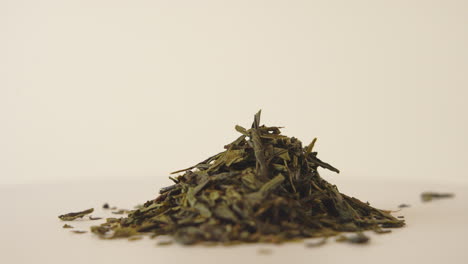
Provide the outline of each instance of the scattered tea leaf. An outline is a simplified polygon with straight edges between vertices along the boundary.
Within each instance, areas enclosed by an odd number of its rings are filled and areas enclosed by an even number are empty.
[[[401,204],[397,207],[402,208],[407,208],[411,206],[408,204]]]
[[[87,231],[79,230],[71,230],[73,231],[69,231],[74,233],[77,234],[82,234],[87,233]]]
[[[172,245],[173,243],[173,241],[171,240],[160,240],[162,241],[158,241],[157,244],[159,246],[165,246]]]
[[[88,214],[92,213],[94,210],[94,208],[91,208],[86,210],[78,212],[73,212],[58,216],[62,221],[72,221],[78,218],[81,218]]]
[[[358,233],[349,236],[345,236],[343,235],[339,236],[336,240],[338,242],[347,242],[355,244],[364,244],[369,242],[370,238],[361,232],[356,232]]]
[[[424,192],[421,194],[421,198],[423,202],[428,202],[433,200],[434,199],[451,198],[455,197],[453,193],[447,193],[429,192]]]
[[[328,237],[323,237],[325,238],[322,238],[318,241],[313,241],[315,242],[309,241],[305,244],[305,246],[310,248],[315,247],[319,247],[325,245],[328,239]]]
[[[73,226],[66,224],[65,225],[64,223],[63,228],[73,228]]]
[[[101,217],[97,217],[89,216],[89,219],[92,220],[99,220],[103,218]]]

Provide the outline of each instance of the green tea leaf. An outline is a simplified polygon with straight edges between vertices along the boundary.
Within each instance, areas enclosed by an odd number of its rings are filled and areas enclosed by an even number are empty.
[[[72,221],[78,218],[81,218],[88,214],[92,213],[94,210],[94,208],[92,208],[78,212],[73,212],[65,214],[58,216],[62,221]]]
[[[78,234],[82,234],[87,233],[87,231],[79,230],[74,230],[70,231],[70,232]]]
[[[427,202],[431,201],[435,199],[449,198],[453,198],[454,196],[454,194],[452,193],[446,193],[428,192],[424,192],[421,194],[421,198],[423,202]]]

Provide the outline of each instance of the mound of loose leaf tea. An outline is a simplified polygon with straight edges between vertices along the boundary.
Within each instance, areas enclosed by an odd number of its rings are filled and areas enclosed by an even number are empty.
[[[241,134],[237,139],[225,146],[225,150],[191,167],[172,173],[180,175],[172,179],[175,184],[161,189],[158,197],[145,203],[142,207],[129,213],[128,217],[118,219],[112,218],[102,225],[92,227],[91,231],[104,238],[128,237],[148,232],[154,236],[165,235],[172,236],[177,243],[192,244],[203,242],[219,242],[227,244],[242,242],[271,242],[276,243],[295,239],[332,236],[344,232],[356,232],[360,235],[365,229],[384,233],[383,227],[401,227],[405,222],[394,217],[389,212],[377,209],[357,199],[340,193],[337,188],[320,177],[318,170],[319,167],[339,173],[338,169],[319,159],[313,150],[315,139],[305,148],[298,139],[282,135],[279,127],[270,127],[260,124],[260,112],[257,112],[250,130],[237,125],[235,129]]]

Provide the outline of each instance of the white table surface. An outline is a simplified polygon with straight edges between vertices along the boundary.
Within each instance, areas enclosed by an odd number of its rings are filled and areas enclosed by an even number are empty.
[[[92,207],[97,208],[92,215],[105,217],[112,216],[109,212],[104,212],[101,208],[104,201],[122,208],[130,208],[155,197],[159,188],[171,183],[163,177],[141,182],[124,182],[114,183],[94,182],[71,184],[27,185],[0,185],[1,227],[0,248],[2,263],[153,263],[334,263],[468,263],[468,200],[466,183],[448,184],[422,182],[382,182],[377,180],[351,179],[344,176],[338,176],[326,179],[337,185],[341,192],[354,196],[378,208],[397,210],[398,204],[405,203],[412,205],[394,214],[405,216],[408,225],[404,228],[395,229],[389,234],[380,235],[369,233],[371,240],[368,245],[356,245],[337,243],[332,239],[324,246],[316,248],[306,248],[303,243],[287,243],[280,245],[257,244],[225,247],[183,246],[177,245],[157,246],[156,241],[148,238],[132,242],[125,240],[103,241],[91,234],[75,234],[61,227],[65,223],[56,218],[60,214]],[[422,203],[419,196],[421,191],[455,192],[456,198]],[[87,230],[90,225],[101,221],[82,220],[69,223],[78,229]],[[259,249],[270,249],[272,254],[259,254]]]

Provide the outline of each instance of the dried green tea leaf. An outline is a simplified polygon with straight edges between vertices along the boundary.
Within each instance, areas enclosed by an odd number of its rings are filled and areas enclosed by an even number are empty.
[[[124,209],[120,209],[117,211],[113,211],[110,213],[120,215],[125,214],[129,211]]]
[[[79,230],[71,230],[73,231],[69,231],[77,234],[82,234],[87,233],[87,231]]]
[[[92,213],[94,210],[94,208],[91,208],[86,210],[78,212],[73,212],[58,216],[62,221],[72,221],[78,218],[81,218],[88,214]]]
[[[213,213],[218,217],[225,220],[229,220],[233,222],[238,222],[238,220],[234,212],[225,204],[221,204],[214,208]]]
[[[66,224],[65,224],[61,227],[66,228],[73,228],[73,226]]]
[[[244,128],[238,125],[236,125],[235,128],[235,130],[239,132],[244,135],[249,136],[249,132]]]
[[[315,247],[319,247],[325,245],[328,239],[328,237],[325,237],[321,239],[320,240],[315,242],[310,242],[312,241],[307,242],[305,246],[310,248]]]
[[[109,223],[118,223],[119,221],[119,219],[117,218],[106,218],[106,222]]]
[[[139,235],[139,233],[135,228],[129,227],[120,227],[113,229],[114,232],[110,238],[128,238],[134,236]]]
[[[348,236],[341,235],[335,240],[338,242],[347,242],[355,244],[364,244],[369,242],[370,238],[361,232],[358,232],[358,233]]]
[[[312,152],[312,150],[317,140],[317,138],[314,138],[312,142],[308,145],[305,152],[306,152],[306,155]]]
[[[362,244],[367,243],[369,242],[370,238],[362,233],[358,233],[348,238],[348,241],[352,243]]]
[[[446,193],[428,192],[424,192],[421,194],[421,198],[423,202],[428,202],[433,200],[434,199],[451,198],[455,197],[453,193]]]
[[[102,208],[105,209],[109,209],[110,207],[108,203],[104,203],[106,204],[103,204]]]
[[[89,219],[92,220],[99,220],[103,218],[101,217],[97,217],[89,216]]]
[[[402,208],[407,208],[411,206],[407,204],[406,204],[401,204],[397,207]]]
[[[382,234],[391,233],[392,231],[393,230],[385,229],[381,229],[380,227],[376,227],[373,231],[378,234]]]
[[[339,242],[346,242],[354,244],[365,244],[369,242],[370,238],[362,233],[363,232],[359,232],[353,235],[347,236],[342,235],[337,238],[336,241]]]
[[[172,245],[173,243],[173,241],[171,240],[161,240],[163,241],[158,241],[157,244],[159,246],[165,246]]]
[[[166,187],[161,188],[159,192],[161,194],[172,190],[177,188],[179,186],[176,184],[171,185]],[[143,205],[140,206],[143,207]],[[138,209],[140,208],[135,208]]]
[[[265,194],[273,190],[277,187],[284,181],[285,178],[281,173],[277,175],[277,176],[270,180],[261,187],[259,191]]]

